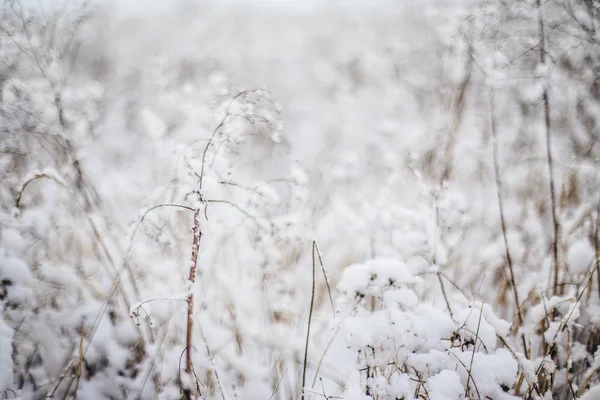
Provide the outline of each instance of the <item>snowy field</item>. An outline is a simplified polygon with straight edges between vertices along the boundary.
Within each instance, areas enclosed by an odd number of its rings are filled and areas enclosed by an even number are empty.
[[[125,399],[318,400],[600,399],[600,3],[595,0],[372,0],[91,1],[2,0],[0,16],[0,399]]]

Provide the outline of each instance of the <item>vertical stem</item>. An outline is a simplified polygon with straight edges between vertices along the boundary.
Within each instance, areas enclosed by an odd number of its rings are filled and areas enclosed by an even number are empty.
[[[498,159],[497,136],[496,130],[497,126],[495,110],[495,103],[494,90],[492,87],[489,92],[490,106],[492,139],[493,157],[494,169],[500,217],[502,234],[505,248],[505,255],[506,261],[509,271],[509,275],[518,317],[519,326],[522,326],[524,320],[515,280],[513,264],[507,238],[502,191],[502,182],[500,178],[500,171]],[[521,333],[521,338],[525,356],[528,358],[529,354],[525,333]]]
[[[511,254],[509,248],[507,237],[503,202],[502,191],[502,183],[500,177],[500,171],[498,159],[498,153],[496,125],[495,106],[494,89],[492,88],[489,93],[491,120],[492,146],[493,152],[493,160],[497,194],[499,208],[501,227],[505,250],[505,257],[509,272],[509,276],[512,289],[518,317],[519,325],[523,325],[523,315],[521,309],[514,273],[514,271]],[[527,353],[527,349],[525,349],[525,353]]]
[[[431,262],[433,265],[437,265],[436,253],[437,241],[439,225],[439,215],[438,194],[433,195],[435,203],[435,231],[433,239],[433,249]],[[440,271],[438,270],[437,275],[441,288],[444,299],[451,319],[453,319],[453,314],[451,308],[444,285],[442,280]]]
[[[453,314],[451,309],[450,304],[448,300],[446,291],[441,277],[441,273],[438,271],[436,275],[437,275],[441,288],[442,292],[447,308],[448,311],[451,318],[452,320],[453,318]]]
[[[185,371],[187,375],[192,376],[192,361],[191,357],[192,345],[193,323],[194,304],[193,287],[195,279],[200,240],[202,235],[200,228],[200,209],[195,209],[194,213],[193,240],[191,262],[188,279],[188,305],[187,320],[186,343],[186,367]],[[191,387],[184,387],[184,397],[187,399],[191,399]]]
[[[545,130],[547,158],[548,165],[552,223],[553,229],[553,234],[552,253],[554,266],[552,287],[554,296],[559,294],[558,285],[559,272],[558,251],[558,238],[559,226],[556,213],[556,202],[555,187],[553,169],[553,160],[551,148],[551,130],[550,109],[548,89],[547,85],[544,85],[543,97]],[[536,0],[536,5],[538,12],[539,40],[540,40],[539,55],[540,63],[545,65],[546,59],[545,39],[544,28],[544,24],[541,7],[541,0]]]
[[[480,340],[478,335],[479,335],[484,303],[482,302],[480,309],[480,313],[474,341],[473,348],[470,361],[470,365],[468,369],[468,375],[466,383],[465,397],[469,398],[470,386],[470,382],[469,382],[472,378],[472,372],[473,364],[477,346],[477,341]],[[478,392],[478,397],[480,397],[479,394]]]
[[[596,259],[596,265],[600,264],[600,198],[597,205],[596,218],[596,222],[594,238],[594,244]],[[596,273],[598,290],[598,294],[600,297],[600,271],[596,269],[595,273]]]
[[[567,366],[565,369],[565,400],[568,400],[569,394],[570,385],[569,376],[569,368],[568,366],[571,359],[572,340],[571,329],[567,327],[567,358],[566,362]]]
[[[310,333],[311,324],[314,304],[315,292],[315,266],[316,262],[315,257],[316,245],[316,241],[313,241],[312,250],[312,288],[310,305],[306,338],[303,367],[301,394],[301,398],[304,399],[305,398],[304,394],[306,379],[307,362]]]

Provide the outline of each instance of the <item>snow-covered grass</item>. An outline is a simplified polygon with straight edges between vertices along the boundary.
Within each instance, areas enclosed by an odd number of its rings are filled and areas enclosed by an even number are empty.
[[[600,363],[600,197],[598,127],[600,58],[597,3],[562,0],[553,3],[450,0],[351,5],[292,5],[184,2],[160,12],[137,9],[132,1],[116,11],[104,3],[44,6],[8,1],[1,6],[0,51],[0,394],[1,398],[160,399],[190,398],[219,399],[594,399],[598,394]]]

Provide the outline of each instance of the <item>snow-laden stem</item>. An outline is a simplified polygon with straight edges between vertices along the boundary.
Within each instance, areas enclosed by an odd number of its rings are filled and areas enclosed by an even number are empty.
[[[186,343],[186,374],[191,375],[193,370],[191,357],[193,326],[193,316],[194,310],[193,303],[194,299],[193,294],[193,287],[195,279],[200,240],[202,235],[200,228],[200,209],[195,209],[194,214],[193,239],[191,261],[192,261],[189,272],[188,281],[188,305],[187,320]],[[185,387],[183,390],[185,399],[192,399],[191,387]]]

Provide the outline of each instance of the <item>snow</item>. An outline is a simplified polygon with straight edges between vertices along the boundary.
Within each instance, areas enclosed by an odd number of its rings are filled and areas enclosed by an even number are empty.
[[[464,388],[460,380],[460,376],[457,372],[449,370],[445,370],[431,377],[428,381],[429,391],[430,389],[429,398],[432,400],[447,400],[462,399],[464,392]]]
[[[600,385],[598,385],[592,388],[591,388],[583,394],[584,395],[578,399],[582,400],[594,400],[600,398]]]
[[[581,239],[570,246],[567,253],[567,260],[571,273],[579,275],[580,274],[585,274],[591,266],[596,256],[595,251],[587,239]]]
[[[17,258],[8,256],[5,252],[0,252],[0,277],[1,279],[10,281],[15,284],[25,285],[30,284],[33,279],[27,266],[23,261]]]

